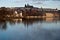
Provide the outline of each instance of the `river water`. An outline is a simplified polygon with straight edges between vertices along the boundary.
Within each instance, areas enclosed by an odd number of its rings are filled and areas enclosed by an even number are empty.
[[[18,19],[4,20],[0,20],[0,40],[60,40],[60,19],[58,18],[46,18],[42,19],[43,18],[39,19]]]

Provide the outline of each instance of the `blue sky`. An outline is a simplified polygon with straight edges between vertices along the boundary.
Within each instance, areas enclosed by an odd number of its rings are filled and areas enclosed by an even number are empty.
[[[48,8],[56,8],[60,9],[60,0],[56,1],[58,0],[0,0],[0,7],[4,6],[5,7],[22,7],[26,4],[28,3],[29,4],[35,6],[33,7],[38,7],[41,8],[39,7]]]

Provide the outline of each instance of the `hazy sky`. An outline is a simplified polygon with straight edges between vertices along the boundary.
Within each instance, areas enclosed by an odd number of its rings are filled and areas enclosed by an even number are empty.
[[[28,3],[29,4],[35,6],[33,7],[37,7],[41,8],[39,7],[48,8],[56,8],[60,9],[60,0],[0,0],[0,8],[1,6],[8,7],[14,7],[19,6],[17,7],[22,7],[26,4]]]

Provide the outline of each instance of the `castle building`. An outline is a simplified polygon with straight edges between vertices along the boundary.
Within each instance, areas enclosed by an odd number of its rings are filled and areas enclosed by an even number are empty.
[[[26,5],[25,3],[25,8],[32,8],[34,7],[28,4]]]

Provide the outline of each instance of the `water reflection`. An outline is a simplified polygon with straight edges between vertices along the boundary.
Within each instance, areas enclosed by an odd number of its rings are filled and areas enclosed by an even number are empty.
[[[32,25],[36,23],[36,24],[41,23],[41,24],[45,22],[46,23],[56,23],[60,21],[60,19],[58,18],[39,18],[41,19],[37,18],[39,19],[17,19],[5,20],[0,20],[0,28],[2,29],[6,29],[7,27],[8,22],[10,25],[14,25],[22,23],[25,25],[23,26],[29,27],[27,26]]]
[[[17,23],[21,23],[22,21],[22,19],[12,19],[7,21],[12,25]]]
[[[7,25],[6,21],[0,21],[0,29],[2,29],[6,30],[7,26],[6,23]]]
[[[38,19],[18,19],[4,20],[0,20],[0,40],[60,40],[60,19],[58,18],[42,18]],[[1,31],[4,30],[6,31]]]

